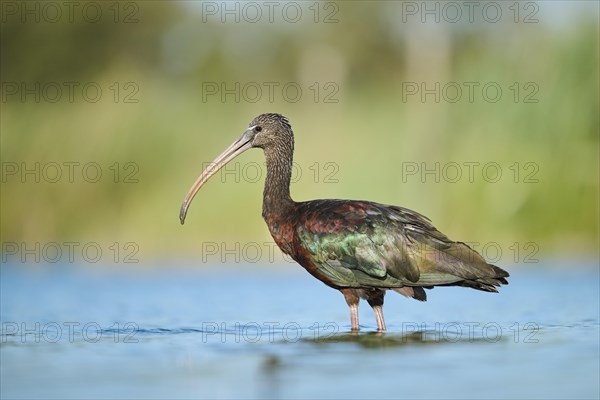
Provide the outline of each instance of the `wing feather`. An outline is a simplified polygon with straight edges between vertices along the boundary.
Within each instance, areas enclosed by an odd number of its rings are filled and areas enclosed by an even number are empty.
[[[435,228],[427,217],[406,208],[359,201],[327,200],[300,203],[298,222],[296,228],[297,240],[310,253],[312,260],[323,274],[335,285],[343,287],[382,287],[393,288],[459,284],[463,281],[479,280],[476,285],[492,286],[500,284],[497,279],[505,281],[496,270],[506,272],[485,262],[481,256],[464,243],[453,241]]]

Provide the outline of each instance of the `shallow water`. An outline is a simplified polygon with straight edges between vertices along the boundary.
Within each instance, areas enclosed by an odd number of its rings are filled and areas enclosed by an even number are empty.
[[[529,269],[506,266],[511,272],[510,284],[496,295],[463,288],[437,288],[428,292],[429,300],[424,304],[390,292],[384,310],[389,331],[383,335],[375,332],[375,319],[366,303],[361,303],[361,334],[350,334],[348,311],[342,296],[312,278],[298,266],[263,267],[255,265],[188,268],[181,266],[123,269],[82,266],[1,266],[0,398],[541,398],[598,398],[600,369],[599,274],[597,265],[556,263]]]

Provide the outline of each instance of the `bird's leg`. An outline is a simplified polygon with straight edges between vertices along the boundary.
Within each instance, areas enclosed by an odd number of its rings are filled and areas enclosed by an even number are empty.
[[[375,314],[377,325],[380,332],[386,331],[386,327],[383,314],[382,306],[375,306],[374,305],[373,310]]]
[[[350,305],[351,328],[352,331],[357,331],[359,330],[358,309],[358,303],[356,303]]]
[[[347,303],[350,309],[351,326],[351,330],[355,332],[359,330],[358,309],[359,298],[352,289],[340,289],[340,290],[344,296]]]
[[[368,293],[367,300],[369,304],[373,309],[376,319],[378,330],[380,332],[386,331],[386,327],[384,319],[382,306],[384,302],[385,290],[373,290]]]

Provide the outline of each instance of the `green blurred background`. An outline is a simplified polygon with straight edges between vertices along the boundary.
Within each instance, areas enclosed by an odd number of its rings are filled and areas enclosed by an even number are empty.
[[[598,246],[599,117],[598,2],[501,2],[502,18],[494,23],[482,18],[481,7],[476,9],[471,23],[464,7],[459,22],[452,22],[454,11],[437,2],[440,18],[422,13],[423,2],[296,2],[303,16],[295,23],[293,10],[283,18],[284,3],[279,3],[270,21],[264,3],[257,2],[263,13],[261,19],[244,3],[228,3],[237,15],[223,14],[223,3],[149,1],[99,4],[103,17],[91,22],[82,17],[83,1],[70,20],[64,7],[60,18],[37,2],[2,2],[1,49],[1,156],[3,168],[1,196],[1,237],[3,243],[67,242],[138,243],[140,264],[159,260],[200,259],[201,243],[263,243],[272,241],[261,217],[263,177],[256,179],[256,168],[265,161],[259,149],[245,154],[230,169],[205,186],[192,204],[185,227],[179,224],[178,214],[182,199],[204,165],[238,137],[253,117],[264,112],[279,112],[289,117],[295,132],[297,172],[291,195],[297,200],[320,198],[355,198],[405,206],[429,216],[439,229],[455,240],[498,244],[504,260],[526,265],[525,256],[597,258]],[[80,88],[90,86],[102,88],[102,96],[95,102],[86,100]],[[481,88],[488,83],[503,90],[497,102],[485,97]],[[96,182],[85,180],[82,166],[93,163],[88,179],[99,165],[103,176]],[[438,103],[434,95],[408,94],[415,87],[433,88],[440,83]],[[221,83],[231,90],[239,84],[238,96],[221,94]],[[438,162],[440,174],[421,175],[423,167],[433,169]],[[66,82],[74,82],[73,102],[67,95]],[[23,168],[38,169],[39,183],[34,174],[21,175]],[[471,102],[465,82],[476,84]],[[70,182],[66,163],[75,163],[73,178]],[[54,102],[55,85],[64,88],[61,96]],[[294,88],[300,87],[303,95],[295,102]],[[40,18],[21,12],[30,6]],[[491,165],[492,176],[482,174],[485,165]],[[61,167],[59,180],[54,181],[56,163]],[[468,178],[468,165],[474,165],[473,179]],[[456,85],[464,89],[456,102]],[[461,167],[462,176],[456,180],[456,165]],[[275,88],[269,99],[268,84]]]

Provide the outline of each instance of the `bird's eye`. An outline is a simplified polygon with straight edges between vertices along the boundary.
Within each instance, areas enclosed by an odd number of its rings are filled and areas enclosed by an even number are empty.
[[[262,131],[262,127],[261,126],[257,126],[255,129],[256,132],[260,132]]]

